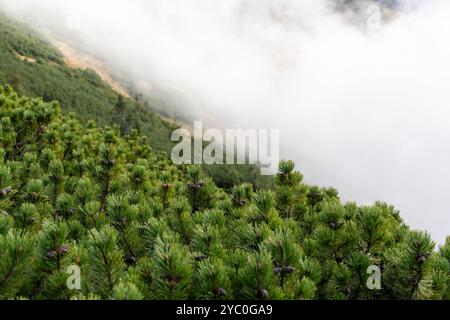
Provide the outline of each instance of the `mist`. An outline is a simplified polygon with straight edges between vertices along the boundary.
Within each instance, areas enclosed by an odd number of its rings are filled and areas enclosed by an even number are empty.
[[[343,200],[367,204],[380,200],[390,203],[400,210],[405,222],[415,229],[427,230],[439,244],[450,232],[450,202],[446,199],[450,191],[450,58],[450,2],[443,0],[415,1],[391,1],[396,7],[384,10],[382,27],[374,33],[365,28],[367,2],[362,2],[352,10],[337,11],[330,0],[241,0],[213,1],[191,0],[107,0],[0,0],[0,8],[42,29],[65,35],[99,57],[137,83],[145,82],[152,88],[176,97],[178,105],[193,119],[204,119],[208,125],[223,128],[257,128],[280,129],[282,157],[295,160],[307,183],[337,187]]]

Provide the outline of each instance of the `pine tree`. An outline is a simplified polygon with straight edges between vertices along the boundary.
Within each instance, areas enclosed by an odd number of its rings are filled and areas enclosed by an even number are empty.
[[[198,264],[193,292],[199,292],[198,298],[212,300],[210,299],[219,300],[224,300],[229,299],[232,295],[231,283],[228,275],[228,271],[223,262],[218,259],[213,260],[208,260],[200,261]]]
[[[188,200],[184,198],[179,198],[181,199],[176,199],[171,203],[168,218],[168,222],[171,229],[178,233],[181,237],[184,243],[188,245],[191,245],[194,229],[192,217],[191,210]]]
[[[127,107],[124,96],[120,95],[119,95],[116,103],[114,107],[114,108],[116,112],[116,119],[117,123],[119,123],[122,135],[123,134],[125,134],[129,132],[129,127],[127,119],[126,110],[127,112]]]
[[[273,234],[266,244],[267,247],[272,256],[274,266],[273,271],[279,278],[279,286],[283,289],[287,281],[295,275],[301,255],[299,246],[296,244],[295,239],[288,228],[287,230],[279,230]]]
[[[202,182],[201,175],[201,170],[199,166],[192,166],[188,168],[188,172],[189,182],[187,186],[187,187],[189,191],[189,196],[191,204],[191,209],[192,213],[195,213],[199,208],[199,195],[200,191],[204,186],[205,184],[203,180]]]
[[[154,299],[163,299],[172,300],[185,299],[189,297],[193,271],[187,247],[178,244],[164,243],[159,237],[155,244],[153,260],[153,268],[152,276],[153,280],[152,287],[153,291],[152,294]]]
[[[21,287],[26,280],[32,266],[33,248],[33,243],[32,238],[27,235],[20,235],[18,231],[11,230],[5,235],[0,235],[0,299],[9,299],[14,298]]]
[[[386,253],[385,280],[384,286],[390,295],[401,299],[429,299],[433,296],[432,284],[432,267],[430,258],[434,248],[434,244],[427,233],[413,231],[408,236],[405,243],[402,243],[399,247],[391,249]]]
[[[239,295],[240,298],[254,300],[262,300],[274,298],[277,296],[276,292],[274,288],[275,284],[275,278],[273,271],[272,260],[270,254],[263,252],[250,255],[245,266],[240,270],[239,275],[240,290]]]
[[[366,207],[342,202],[336,189],[306,185],[292,161],[281,161],[275,180],[275,188],[267,190],[256,190],[249,182],[222,190],[196,166],[174,166],[165,154],[153,150],[135,129],[123,137],[117,127],[98,128],[93,122],[81,123],[74,114],[61,115],[58,103],[46,103],[39,99],[19,98],[10,87],[0,88],[0,299],[247,299],[450,299],[450,239],[436,251],[429,235],[423,232],[410,230],[394,207],[378,202]],[[371,290],[367,285],[369,266],[381,269],[381,290]],[[68,289],[68,268],[79,268],[81,272],[81,289]]]
[[[281,161],[279,165],[279,170],[275,178],[277,187],[276,189],[277,207],[283,217],[290,218],[299,213],[298,211],[299,207],[305,204],[305,191],[301,183],[303,179],[302,173],[294,171],[295,165],[293,161]]]
[[[272,228],[276,228],[280,226],[282,222],[279,216],[278,212],[275,207],[275,195],[272,191],[264,190],[256,193],[254,197],[254,201],[256,209],[254,215],[253,213],[252,221],[258,223],[264,223],[268,225]]]
[[[439,268],[438,272],[442,282],[441,287],[441,295],[437,298],[447,299],[445,300],[450,300],[450,235],[446,240],[445,244],[440,247],[439,253],[440,257],[439,262]]]
[[[104,212],[106,211],[107,199],[110,193],[112,181],[114,177],[116,166],[116,147],[112,144],[101,144],[99,150],[99,164],[94,168],[96,177],[98,181],[101,185],[101,192],[99,197],[100,203],[100,211]]]
[[[10,209],[13,204],[11,199],[14,195],[14,191],[12,188],[12,178],[11,173],[9,168],[5,166],[0,164],[0,214],[6,214],[7,210]]]
[[[61,191],[61,188],[63,180],[64,173],[64,169],[63,165],[61,161],[57,159],[58,160],[52,160],[49,165],[49,176],[48,176],[51,198],[50,200],[52,205],[54,206],[56,205],[56,201],[58,196]]]
[[[144,297],[137,287],[133,283],[129,282],[121,282],[115,286],[112,294],[111,299],[116,300],[143,300]]]
[[[89,254],[88,262],[89,270],[88,278],[90,290],[103,298],[108,298],[111,294],[116,285],[118,285],[123,275],[125,269],[125,265],[123,261],[123,252],[117,247],[118,240],[118,236],[116,231],[110,227],[105,227],[99,231],[92,230],[87,241],[87,247]]]
[[[139,257],[142,255],[142,251],[140,239],[137,235],[138,233],[138,227],[136,224],[137,214],[137,210],[130,205],[126,196],[111,196],[108,200],[108,208],[107,213],[113,226],[115,227],[119,234],[119,243],[125,254],[124,259],[127,264],[134,265]]]

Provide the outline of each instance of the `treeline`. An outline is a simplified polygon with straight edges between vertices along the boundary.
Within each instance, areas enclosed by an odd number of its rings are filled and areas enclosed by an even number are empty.
[[[450,241],[437,249],[427,233],[409,230],[393,207],[383,203],[360,207],[353,203],[341,203],[337,190],[306,185],[290,160],[281,162],[273,190],[255,190],[251,184],[244,183],[227,190],[219,188],[195,166],[174,166],[167,158],[156,153],[135,130],[121,137],[119,127],[96,127],[93,122],[81,123],[75,115],[62,115],[58,103],[19,97],[9,86],[0,90],[0,299],[450,299]],[[368,268],[375,265],[381,272],[381,289],[367,287]],[[78,267],[80,271],[80,289],[66,284]]]

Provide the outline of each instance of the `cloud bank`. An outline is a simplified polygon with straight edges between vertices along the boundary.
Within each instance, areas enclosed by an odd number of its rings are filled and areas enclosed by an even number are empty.
[[[354,200],[362,204],[382,200],[395,205],[412,228],[427,229],[440,244],[450,232],[450,202],[446,200],[450,192],[450,43],[450,2],[443,0],[403,1],[392,11],[385,11],[385,22],[379,31],[368,34],[363,27],[367,15],[362,4],[354,14],[333,11],[330,0],[237,0],[219,1],[185,0],[108,0],[59,1],[55,0],[0,0],[0,7],[37,25],[66,31],[78,41],[136,80],[145,81],[180,98],[179,104],[194,118],[207,120],[212,126],[229,127],[280,129],[282,157],[294,159],[309,183],[336,187],[344,200]]]

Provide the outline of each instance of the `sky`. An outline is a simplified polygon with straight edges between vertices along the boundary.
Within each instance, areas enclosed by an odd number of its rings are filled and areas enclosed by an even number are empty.
[[[281,157],[295,160],[307,183],[337,187],[343,200],[367,204],[380,200],[395,205],[406,222],[414,229],[428,230],[438,243],[443,243],[450,230],[450,118],[450,11],[450,2],[443,0],[400,0],[395,10],[383,12],[379,30],[368,32],[365,21],[372,16],[367,12],[370,2],[360,1],[357,12],[337,12],[331,8],[330,0],[229,0],[225,1],[187,0],[66,0],[0,0],[0,8],[36,25],[65,33],[136,81],[144,81],[177,98],[177,103],[195,119],[206,119],[209,125],[221,128],[255,128],[280,129]]]

